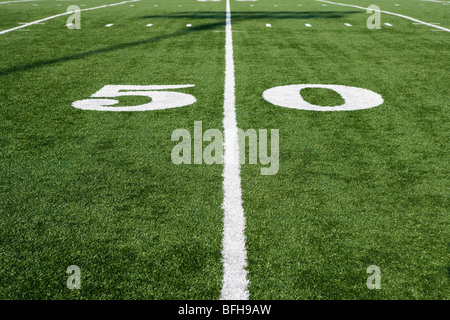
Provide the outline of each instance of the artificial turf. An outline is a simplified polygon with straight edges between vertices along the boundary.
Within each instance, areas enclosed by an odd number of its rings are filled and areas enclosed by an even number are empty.
[[[179,127],[193,132],[194,121],[202,121],[203,129],[214,128],[222,130],[225,57],[225,2],[199,2],[191,0],[146,0],[81,13],[81,30],[65,28],[67,16],[0,35],[0,299],[219,299],[222,280],[222,164],[175,165],[171,160],[171,133]],[[236,86],[236,109],[238,126],[243,129],[279,129],[280,168],[276,175],[260,175],[261,165],[243,164],[241,172],[245,216],[250,299],[448,299],[449,263],[448,141],[449,61],[449,33],[383,13],[382,21],[393,25],[370,31],[365,24],[370,15],[363,10],[309,0],[239,2],[231,0]],[[383,96],[384,104],[367,110],[320,112],[282,108],[263,100],[264,90],[290,84],[338,84],[369,89]],[[194,95],[198,102],[181,108],[138,112],[104,112],[73,109],[72,102],[88,98],[106,85],[119,85],[159,85],[192,84],[196,87],[174,90]],[[450,4],[411,0],[335,1],[362,6],[376,4],[383,10],[400,13],[448,28]],[[46,1],[0,4],[0,30],[63,12],[70,2]],[[315,105],[341,105],[342,97],[325,89],[303,89],[302,98]],[[368,290],[366,267],[377,264],[381,270],[381,290]],[[66,268],[78,264],[82,277],[81,290],[68,290]],[[146,97],[120,97],[118,107],[147,103]],[[82,9],[115,2],[83,0],[72,2]]]

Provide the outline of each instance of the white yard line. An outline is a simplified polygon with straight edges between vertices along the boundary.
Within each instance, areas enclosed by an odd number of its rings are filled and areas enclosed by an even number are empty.
[[[449,29],[429,23],[420,20],[404,15],[390,12],[382,10],[372,10],[374,11],[383,13],[399,17],[406,19],[425,25],[442,30],[443,31],[450,32],[450,29]],[[368,8],[359,6],[333,2],[324,0],[316,0],[316,1],[343,6],[356,8],[364,10],[367,10]]]
[[[63,13],[48,17],[28,23],[22,25],[17,27],[1,31],[0,30],[0,35],[3,34],[20,29],[33,25],[62,16],[73,14],[75,12],[65,12]],[[127,0],[129,1],[124,1],[122,2],[105,5],[89,8],[79,10],[82,11],[87,11],[105,8],[108,7],[115,6],[132,2],[137,2],[141,0]]]
[[[225,76],[224,105],[224,166],[223,177],[224,199],[222,204],[224,211],[224,225],[222,249],[222,255],[224,267],[223,285],[221,292],[221,300],[246,300],[249,298],[247,274],[247,255],[245,243],[245,218],[242,203],[242,197],[240,171],[239,156],[238,131],[235,106],[235,74],[233,52],[232,34],[230,0],[227,0],[226,7],[226,28],[225,61],[226,65]]]
[[[15,1],[10,1],[0,2],[0,4],[16,3],[25,2],[39,1],[41,0],[13,0]]]
[[[420,0],[423,1],[429,2],[440,3],[450,3],[450,1],[443,1],[429,0]]]

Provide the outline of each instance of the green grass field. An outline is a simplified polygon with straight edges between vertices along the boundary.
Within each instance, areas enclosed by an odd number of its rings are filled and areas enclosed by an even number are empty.
[[[171,141],[172,131],[181,128],[193,133],[195,121],[202,121],[203,129],[223,129],[225,67],[226,1],[202,2],[194,0],[145,0],[81,12],[81,29],[66,28],[67,15],[1,34],[5,30],[65,12],[70,4],[86,9],[125,0],[42,0],[0,3],[0,299],[219,299],[222,285],[223,191],[223,164],[173,164],[170,154],[177,142]],[[310,0],[230,1],[236,87],[236,113],[239,129],[279,129],[279,169],[276,175],[260,175],[261,164],[242,164],[241,173],[250,299],[450,299],[449,157],[450,35],[447,31],[382,12],[380,29],[369,30],[365,24],[370,15],[363,9]],[[351,111],[313,111],[284,108],[265,101],[262,93],[271,88],[295,84],[332,84],[363,88],[382,95],[384,103],[374,108]],[[89,98],[106,85],[189,85],[195,86],[171,91],[193,95],[197,102],[178,108],[132,112],[111,112],[76,109],[71,103]],[[339,3],[367,7],[373,3],[382,9],[450,29],[450,1],[392,0],[335,0]],[[321,88],[302,89],[303,100],[318,106],[340,106],[343,98],[334,91]],[[72,264],[81,268],[81,290],[68,290],[66,268]],[[369,290],[366,283],[369,265],[378,265],[381,271],[381,289]],[[151,99],[144,96],[122,96],[114,107],[142,105]]]

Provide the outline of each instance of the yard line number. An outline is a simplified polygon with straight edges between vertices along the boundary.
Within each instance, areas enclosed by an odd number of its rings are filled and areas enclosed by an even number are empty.
[[[167,89],[176,89],[193,87],[195,85],[148,85],[144,86],[136,85],[107,85],[95,93],[90,97],[95,98],[113,98],[123,96],[141,96],[148,97],[152,100],[148,103],[136,106],[129,106],[115,107],[111,106],[120,102],[115,99],[88,99],[76,101],[72,103],[72,106],[79,109],[101,111],[143,111],[167,109],[190,105],[196,102],[194,95],[172,91],[167,91]]]
[[[317,84],[295,84],[293,85],[278,86],[264,91],[263,98],[270,103],[277,106],[294,109],[314,111],[349,111],[372,108],[381,105],[384,101],[381,95],[370,90],[361,88],[341,85]],[[191,105],[197,101],[193,95],[169,90],[189,88],[195,85],[107,85],[92,95],[91,98],[103,98],[101,99],[86,99],[73,102],[72,106],[78,109],[100,111],[144,111],[168,109]],[[304,100],[301,94],[301,90],[307,88],[320,88],[333,90],[339,94],[345,102],[339,106],[322,106],[311,104]],[[148,103],[136,106],[129,106],[113,107],[120,102],[112,98],[116,98],[122,96],[141,96],[148,97],[152,100]]]

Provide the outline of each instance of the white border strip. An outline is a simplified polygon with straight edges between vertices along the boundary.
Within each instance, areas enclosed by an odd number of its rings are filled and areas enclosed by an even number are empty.
[[[20,29],[43,22],[49,20],[59,17],[67,15],[72,14],[75,12],[73,11],[68,11],[70,12],[66,12],[52,16],[38,20],[28,23],[22,25],[17,27],[1,31],[0,30],[0,35],[3,34]],[[127,0],[129,1],[124,1],[122,2],[105,5],[90,8],[82,9],[79,11],[87,11],[105,8],[108,7],[124,4],[132,2],[137,2],[141,0]]]
[[[426,25],[435,28],[439,29],[443,31],[450,32],[450,29],[449,29],[429,23],[420,20],[407,16],[400,14],[390,12],[382,10],[372,10],[374,11],[396,16],[416,22],[420,24]],[[333,2],[324,0],[315,0],[317,1],[332,4],[343,6],[352,7],[364,10],[368,10],[368,8],[362,7],[359,6]]]
[[[223,177],[224,199],[222,204],[224,211],[224,225],[222,249],[222,253],[224,268],[223,284],[221,292],[221,300],[245,300],[249,299],[247,272],[247,256],[245,244],[245,218],[242,203],[242,197],[240,171],[239,156],[238,131],[235,107],[235,74],[233,52],[232,34],[230,0],[227,0],[226,9],[226,28],[225,61],[226,65],[225,76],[224,107],[224,166]]]
[[[41,0],[17,0],[13,1],[9,1],[1,2],[0,3],[1,4],[15,3],[26,2],[39,1]]]
[[[429,0],[420,0],[423,1],[429,2],[440,3],[450,3],[450,1],[443,1]]]

